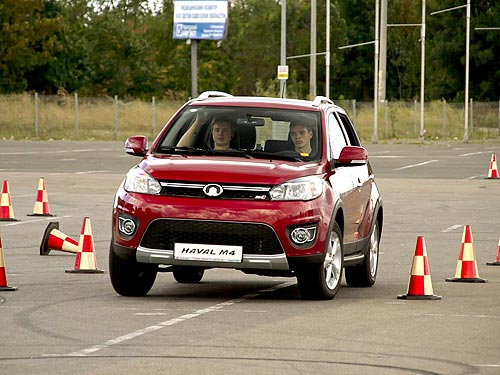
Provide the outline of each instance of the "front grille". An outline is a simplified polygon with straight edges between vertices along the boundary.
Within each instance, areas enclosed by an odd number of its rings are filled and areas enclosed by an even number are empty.
[[[260,254],[265,255],[282,254],[283,250],[277,237],[273,230],[268,226],[262,224],[236,223],[231,222],[158,219],[150,224],[141,242],[141,246],[154,249],[174,250],[174,243],[188,243],[243,246],[243,254]]]
[[[268,194],[270,187],[264,186],[240,185],[235,185],[219,184],[223,191],[222,194],[216,197],[209,197],[204,193],[203,188],[208,184],[202,183],[190,183],[167,181],[161,181],[160,183],[162,187],[160,194],[167,196],[204,198],[211,199],[229,199],[252,200],[265,200],[269,199]]]

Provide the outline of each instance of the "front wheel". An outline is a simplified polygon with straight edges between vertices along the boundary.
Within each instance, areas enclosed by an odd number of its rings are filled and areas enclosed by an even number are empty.
[[[302,296],[309,299],[333,299],[340,288],[343,270],[343,237],[339,225],[335,222],[330,232],[326,246],[325,253],[325,257],[323,263],[319,264],[307,265],[297,271],[297,278],[299,290]]]
[[[144,296],[149,292],[153,285],[156,278],[158,265],[139,263],[134,259],[127,261],[116,255],[111,244],[109,256],[109,271],[113,289],[119,294],[123,296]]]

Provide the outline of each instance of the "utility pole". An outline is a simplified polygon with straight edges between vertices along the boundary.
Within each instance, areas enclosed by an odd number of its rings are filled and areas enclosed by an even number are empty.
[[[311,30],[310,53],[310,90],[309,95],[312,100],[316,95],[316,49],[317,51],[316,44],[316,29],[317,17],[316,15],[317,11],[317,7],[316,0],[311,0]]]
[[[379,68],[379,102],[385,102],[386,98],[386,92],[387,60],[387,22],[388,0],[381,0],[380,15],[380,37]]]
[[[326,0],[326,53],[325,60],[326,58],[325,66],[326,70],[325,83],[325,96],[329,98],[330,96],[330,0]]]
[[[281,0],[281,35],[280,58],[280,65],[286,65],[286,0]],[[280,97],[284,99],[286,92],[286,80],[280,79]]]
[[[422,0],[422,4],[421,37],[421,73],[420,96],[420,126],[419,139],[421,143],[424,139],[425,132],[424,125],[424,113],[425,97],[424,93],[425,81],[425,39],[426,35],[425,20],[425,11],[426,9],[425,0]]]
[[[470,40],[470,0],[467,0],[466,9],[466,59],[465,64],[466,62],[465,77],[465,107],[464,118],[465,116],[464,135],[463,142],[468,144],[469,140],[468,135],[468,131],[469,101],[469,62]]]
[[[463,142],[468,144],[468,119],[469,113],[468,109],[469,103],[468,104],[469,98],[469,57],[470,35],[470,0],[467,0],[466,5],[462,5],[433,12],[430,14],[433,15],[445,12],[452,11],[457,9],[466,8],[466,46],[465,69],[465,90],[464,123],[464,133]]]
[[[372,139],[372,143],[378,143],[378,110],[379,98],[378,94],[379,62],[379,29],[380,23],[379,16],[380,10],[379,4],[379,0],[375,0],[375,29],[374,52],[374,114],[374,131]]]

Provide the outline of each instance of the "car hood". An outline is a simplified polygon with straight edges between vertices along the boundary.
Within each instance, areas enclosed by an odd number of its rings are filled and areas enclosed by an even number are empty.
[[[159,156],[148,155],[140,164],[141,168],[154,178],[158,180],[185,181],[230,183],[255,184],[263,184],[274,185],[292,179],[312,175],[316,175],[325,173],[323,165],[316,162],[300,162],[281,160],[255,159],[247,159],[239,157],[209,156],[195,156],[173,155]]]

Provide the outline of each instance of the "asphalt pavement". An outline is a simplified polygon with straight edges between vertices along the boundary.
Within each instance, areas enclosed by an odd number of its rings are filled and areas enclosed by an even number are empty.
[[[141,159],[124,154],[123,142],[19,141],[0,141],[0,181],[9,181],[13,212],[18,221],[0,221],[0,232],[8,285],[17,287],[17,291],[0,291],[0,374],[226,374],[405,374],[500,374],[500,267],[486,266],[497,255],[500,235],[500,179],[486,179],[492,154],[500,155],[500,142],[478,143],[443,142],[428,144],[366,144],[384,202],[384,221],[377,283],[371,288],[350,288],[344,285],[332,301],[310,301],[301,299],[293,278],[270,278],[248,275],[232,270],[209,270],[198,285],[177,284],[170,273],[159,274],[151,292],[146,297],[128,298],[117,295],[111,287],[107,261],[111,231],[111,211],[115,191],[128,169]],[[75,255],[54,251],[47,256],[39,256],[40,241],[49,222],[58,222],[60,231],[78,241],[85,216],[91,220],[97,267],[105,271],[101,274],[71,274],[64,271],[74,269]],[[442,300],[403,301],[396,296],[406,293],[418,235],[425,239],[433,290]],[[455,275],[465,225],[470,225],[479,275],[486,283],[455,283],[444,281]],[[44,177],[50,210],[54,217],[26,216],[33,212],[39,177]]]

